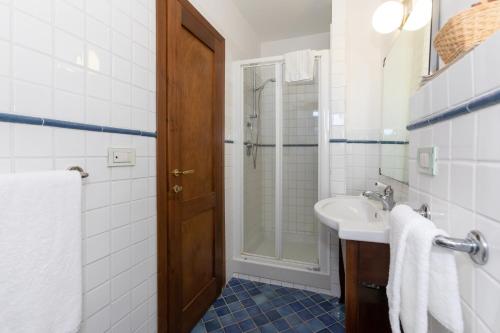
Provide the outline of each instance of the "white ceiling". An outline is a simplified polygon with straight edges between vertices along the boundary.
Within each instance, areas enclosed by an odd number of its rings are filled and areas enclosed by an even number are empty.
[[[331,21],[331,6],[332,0],[233,0],[249,23],[260,37],[262,41],[269,41],[296,37],[324,32],[328,32]]]

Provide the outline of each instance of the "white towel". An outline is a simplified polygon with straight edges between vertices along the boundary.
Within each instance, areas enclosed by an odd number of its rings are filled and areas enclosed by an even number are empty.
[[[464,324],[460,300],[459,291],[458,276],[454,252],[452,250],[434,246],[431,252],[430,264],[429,295],[429,302],[428,309],[430,314],[452,333],[460,333],[464,332]],[[449,235],[440,229],[439,234],[445,236]]]
[[[0,332],[19,333],[69,333],[78,331],[82,317],[81,214],[81,178],[78,172],[64,171],[17,174],[0,176]]]
[[[405,333],[426,333],[428,329],[428,311],[437,320],[452,332],[463,333],[463,324],[458,287],[457,274],[454,256],[452,251],[433,246],[433,239],[438,235],[447,235],[444,231],[437,229],[431,221],[414,212],[411,208],[398,206],[391,212],[391,263],[388,293],[390,312],[390,319],[393,332],[400,332],[399,323],[399,317]],[[399,237],[399,246],[393,250],[393,238]],[[405,242],[407,246],[401,246],[401,242]]]
[[[289,82],[310,81],[314,79],[314,56],[312,50],[301,50],[284,54],[285,64],[285,81]]]
[[[389,315],[392,331],[394,333],[400,333],[400,322],[399,317],[401,309],[401,284],[403,261],[406,249],[407,238],[412,226],[419,221],[415,217],[415,212],[409,207],[405,205],[398,205],[391,210],[390,219],[390,266],[387,290],[389,309]]]

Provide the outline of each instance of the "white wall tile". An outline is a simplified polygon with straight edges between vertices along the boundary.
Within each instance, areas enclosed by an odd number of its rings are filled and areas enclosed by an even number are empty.
[[[84,102],[84,98],[82,95],[64,91],[55,89],[54,94],[54,112],[53,117],[57,119],[70,121],[77,122],[84,122],[85,116]]]
[[[54,140],[55,154],[59,156],[83,156],[85,153],[85,133],[82,131],[78,131],[63,129],[54,129]]]
[[[84,65],[84,45],[83,40],[75,37],[71,35],[60,30],[56,29],[55,34],[55,39],[54,43],[55,49],[54,53],[57,58],[61,59],[80,66]]]
[[[131,252],[130,248],[127,248],[123,250],[118,252],[111,255],[111,272],[112,276],[115,276],[127,270],[131,267]]]
[[[85,233],[86,237],[90,237],[101,233],[109,230],[110,226],[109,209],[108,207],[93,210],[85,212]]]
[[[13,126],[14,132],[14,155],[20,157],[45,157],[52,156],[53,150],[53,138],[52,129],[44,128],[40,126],[33,126],[17,125],[17,124]],[[35,136],[38,140],[32,140],[30,136]]]
[[[109,267],[110,267],[109,262],[109,256],[100,260],[94,262],[84,267],[84,281],[85,291],[88,291],[103,283],[109,279],[109,272],[110,274]]]
[[[488,263],[482,268],[487,272],[495,279],[500,282],[500,224],[498,221],[494,221],[479,215],[477,215],[476,224],[477,229],[485,235],[489,244],[489,256],[490,258]]]
[[[92,124],[104,125],[108,125],[110,121],[110,102],[104,99],[88,97],[86,100],[86,122]]]
[[[490,217],[500,222],[500,206],[497,200],[498,197],[497,192],[498,186],[500,186],[500,166],[496,165],[492,166],[488,165],[478,165],[476,168],[476,193],[475,202],[477,211],[482,214]]]
[[[101,48],[91,44],[87,44],[87,67],[92,70],[107,75],[111,73],[111,54],[107,51]]]
[[[435,113],[444,110],[449,105],[448,88],[448,74],[445,72],[440,75],[432,81],[432,112]]]
[[[50,24],[47,23],[25,14],[16,10],[13,17],[13,37],[16,42],[26,47],[48,54],[52,54],[52,32]],[[23,1],[18,2],[22,3]]]
[[[79,66],[71,65],[71,64],[59,61],[55,61],[54,84],[55,88],[69,91],[74,93],[83,94],[84,90],[84,73],[83,69]]]
[[[454,64],[450,67],[448,72],[449,78],[449,84],[450,104],[451,106],[456,105],[468,100],[474,96],[474,84],[472,66],[472,52],[458,62]]]
[[[13,51],[13,72],[14,78],[18,78],[36,83],[48,85],[52,85],[52,58],[46,55],[24,48],[14,46]]]
[[[45,21],[50,22],[51,20],[52,7],[48,6],[44,3],[36,0],[14,0],[13,2],[15,8]]]
[[[0,41],[0,75],[6,75],[4,76],[10,75],[11,62],[10,57],[10,45],[9,43],[4,41]]]
[[[63,0],[55,0],[55,26],[62,30],[69,32],[79,37],[84,37],[84,13],[80,10],[69,4]]]
[[[469,160],[474,159],[475,155],[475,147],[476,137],[475,133],[476,119],[476,115],[474,114],[464,116],[451,120],[452,136],[451,140],[453,144],[451,151],[451,157],[455,160]]]
[[[118,299],[112,303],[111,304],[111,323],[113,324],[117,322],[131,311],[131,297],[130,293],[127,293],[127,294]]]
[[[10,94],[11,96],[10,80],[0,77],[0,109],[4,112],[10,112],[11,110],[11,101]]]
[[[120,227],[129,224],[131,219],[130,214],[130,206],[129,202],[124,204],[116,205],[112,206],[111,211],[111,223],[112,227]]]
[[[109,303],[110,299],[110,286],[108,282],[94,289],[85,295],[84,306],[84,316],[87,318],[94,314],[104,307]]]
[[[108,306],[103,309],[91,317],[86,320],[83,325],[83,333],[104,333],[109,329],[110,325],[110,307]]]
[[[451,163],[450,184],[450,201],[453,203],[465,208],[471,209],[473,208],[474,182],[474,167],[469,164],[465,164]]]
[[[6,123],[0,123],[0,157],[7,157],[11,156],[11,125]]]
[[[17,114],[44,117],[51,117],[53,110],[52,91],[49,87],[22,81],[13,81],[13,112]]]
[[[474,50],[474,67],[475,89],[476,96],[482,94],[494,88],[497,88],[500,84],[500,61],[499,57],[492,57],[493,54],[499,54],[500,50],[500,34],[497,33],[488,39],[479,47]]]
[[[500,142],[500,132],[497,125],[500,123],[500,105],[496,105],[478,113],[477,117],[478,121],[477,141],[477,157],[479,160],[500,161],[500,145],[490,144],[492,142]]]
[[[110,0],[87,0],[86,5],[86,10],[88,14],[106,24],[109,25],[111,21],[111,9]]]
[[[87,72],[87,89],[88,95],[106,100],[110,99],[111,88],[110,90],[111,85],[110,78],[104,75],[92,72]]]
[[[9,7],[2,4],[0,4],[0,38],[6,39],[10,39],[10,33],[11,29],[10,28],[11,22],[10,9]]]
[[[111,42],[110,29],[103,23],[94,19],[91,17],[87,16],[86,23],[86,36],[88,41],[104,49],[109,50],[111,49]]]
[[[500,319],[498,315],[498,310],[500,307],[500,297],[497,296],[500,294],[500,284],[489,276],[483,270],[478,270],[476,276],[476,292],[477,296],[476,301],[476,308],[478,315],[493,332],[497,331],[500,326]]]

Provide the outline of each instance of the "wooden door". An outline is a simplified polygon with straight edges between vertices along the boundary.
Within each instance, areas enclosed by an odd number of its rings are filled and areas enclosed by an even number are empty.
[[[220,293],[225,280],[223,197],[224,139],[223,130],[224,108],[224,38],[185,0],[162,0],[157,2],[158,78],[157,97],[158,127],[158,260],[159,332],[189,332]]]

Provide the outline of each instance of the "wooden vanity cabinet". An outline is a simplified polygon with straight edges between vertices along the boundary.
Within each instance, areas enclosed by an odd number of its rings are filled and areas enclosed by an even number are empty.
[[[388,312],[388,305],[386,293],[386,287],[388,278],[390,255],[388,244],[355,241],[347,240],[346,245],[345,293],[346,329],[347,333],[391,333]]]

